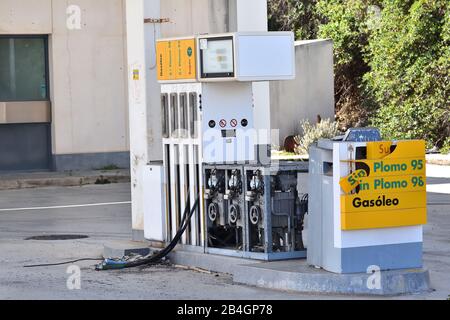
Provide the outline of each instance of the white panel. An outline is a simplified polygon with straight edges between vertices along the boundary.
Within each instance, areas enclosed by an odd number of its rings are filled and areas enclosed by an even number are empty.
[[[255,128],[258,132],[258,145],[270,145],[271,143],[272,133],[270,129],[272,128],[271,123],[271,110],[270,87],[270,82],[254,82],[253,85],[254,112],[254,122]],[[278,132],[274,132],[275,135]]]
[[[180,201],[180,218],[182,218],[186,209],[187,195],[187,188],[186,184],[187,182],[185,178],[186,177],[185,164],[185,145],[180,143],[179,148],[179,155],[178,159],[179,171],[179,179]],[[186,244],[187,234],[187,232],[184,232],[182,236],[182,243]],[[181,227],[181,219],[180,222],[180,226],[178,227]]]
[[[251,161],[255,159],[254,148],[256,138],[254,134],[252,90],[252,83],[248,83],[226,82],[227,83],[208,83],[203,86],[202,102],[203,118],[202,122],[203,138],[203,161],[207,163],[217,163],[230,162]],[[236,138],[230,137],[224,138],[222,135],[222,130],[236,130]],[[243,119],[248,120],[248,124],[245,128],[241,124]],[[211,129],[209,125],[210,121],[214,121],[216,125]],[[223,127],[220,125],[222,120],[226,123]],[[232,120],[236,120],[236,126],[233,126]]]
[[[189,186],[190,186],[188,191],[190,199],[190,204],[192,207],[194,203],[199,195],[196,194],[196,181],[194,155],[194,147],[191,145],[189,145],[188,164],[189,162]],[[197,232],[199,231],[197,228],[197,213],[192,216],[190,224],[191,230],[191,237],[190,241],[192,245],[201,245],[197,241]]]
[[[164,171],[163,166],[145,166],[143,176],[143,185],[144,195],[143,199],[144,203],[144,235],[146,239],[156,241],[166,241],[165,204],[166,202],[164,188],[165,181],[164,180]]]
[[[171,211],[170,213],[172,221],[171,222],[171,240],[175,237],[177,232],[179,228],[179,217],[178,198],[179,196],[177,192],[177,184],[179,184],[179,180],[177,178],[176,172],[175,165],[178,160],[179,153],[177,150],[178,145],[170,144],[170,162],[169,166],[170,178],[170,184],[169,189],[170,187],[171,201]]]
[[[294,41],[293,34],[289,33],[283,33],[283,35],[262,35],[258,36],[250,35],[238,35],[237,58],[238,80],[244,80],[247,78],[264,80],[277,79],[295,79]]]
[[[268,27],[267,16],[267,0],[236,0],[236,4],[237,28],[238,31],[267,31]]]
[[[423,226],[411,226],[409,227],[402,227],[378,229],[359,230],[351,231],[342,231],[342,243],[341,248],[349,248],[371,246],[394,244],[423,242]]]
[[[334,246],[338,248],[342,246],[341,219],[340,208],[340,196],[341,192],[339,183],[340,179],[340,166],[339,149],[339,145],[335,144],[334,143],[332,152],[333,156],[333,201],[334,233]]]

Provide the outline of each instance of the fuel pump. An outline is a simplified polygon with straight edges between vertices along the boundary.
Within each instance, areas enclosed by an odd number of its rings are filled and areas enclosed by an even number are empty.
[[[299,239],[301,233],[298,215],[299,210],[298,173],[307,171],[307,165],[300,163],[274,163],[270,161],[263,163],[259,156],[261,149],[268,147],[259,141],[255,125],[255,116],[259,111],[254,103],[253,82],[291,80],[295,78],[295,62],[294,35],[290,32],[239,32],[234,33],[159,40],[157,44],[158,79],[162,86],[162,101],[165,186],[166,202],[166,235],[173,235],[179,227],[185,203],[192,202],[197,191],[202,193],[203,204],[192,216],[189,226],[180,241],[186,246],[204,247],[205,252],[263,260],[272,260],[305,257],[305,251]]]

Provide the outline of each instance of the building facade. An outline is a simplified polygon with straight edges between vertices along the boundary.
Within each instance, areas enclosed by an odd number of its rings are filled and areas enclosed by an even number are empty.
[[[64,170],[95,169],[107,166],[129,167],[129,141],[128,118],[124,21],[124,5],[122,0],[71,1],[55,0],[1,0],[0,5],[0,171],[23,170]]]
[[[108,166],[124,168],[131,168],[162,159],[160,108],[160,87],[156,80],[155,39],[209,33],[217,33],[252,30],[267,30],[267,4],[265,0],[33,0],[0,0],[0,171],[29,170],[62,170],[98,169]],[[292,82],[254,84],[255,98],[261,112],[255,115],[256,127],[279,129],[279,137],[268,137],[268,144],[282,145],[286,136],[298,133],[300,120],[307,118],[314,122],[319,114],[323,118],[334,117],[332,87],[332,42],[319,44],[297,43],[297,80]],[[305,64],[305,57],[309,57],[309,46],[324,46],[323,54]],[[131,72],[142,68],[143,87],[135,86]],[[134,94],[139,94],[143,104],[142,110],[136,102]],[[310,75],[324,74],[316,79],[321,83],[312,83]],[[318,89],[324,92],[320,95],[314,94]]]

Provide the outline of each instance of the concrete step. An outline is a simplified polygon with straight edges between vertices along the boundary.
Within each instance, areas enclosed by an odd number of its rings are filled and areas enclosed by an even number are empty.
[[[260,262],[253,260],[209,254],[178,249],[169,256],[172,263],[199,268],[216,272],[231,274],[235,283],[276,290],[310,293],[375,296],[389,296],[408,295],[427,292],[431,292],[430,277],[428,270],[420,269],[384,271],[380,272],[380,287],[377,286],[378,282],[371,282],[370,274],[336,274],[309,266],[305,259],[270,262]]]
[[[337,274],[328,272],[324,270],[315,268],[307,265],[306,261],[302,260],[294,260],[290,261],[286,261],[252,264],[237,267],[233,275],[234,282],[242,284],[251,285],[263,288],[300,292],[305,293],[319,293],[351,295],[386,296],[408,295],[427,292],[431,292],[429,271],[422,269],[385,271],[380,272],[380,276],[379,281],[375,281],[374,275],[370,274]]]

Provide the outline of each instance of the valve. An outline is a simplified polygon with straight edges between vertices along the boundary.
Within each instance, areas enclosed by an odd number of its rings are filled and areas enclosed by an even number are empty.
[[[219,213],[219,208],[218,204],[214,203],[211,203],[208,207],[208,216],[211,221],[214,222],[218,219]]]
[[[236,224],[237,222],[240,218],[240,207],[237,205],[232,205],[229,210],[229,214],[228,219],[229,217],[229,222],[232,224]]]
[[[250,222],[254,225],[258,225],[259,222],[261,218],[261,210],[259,206],[252,206],[250,209],[250,215],[249,213]]]

